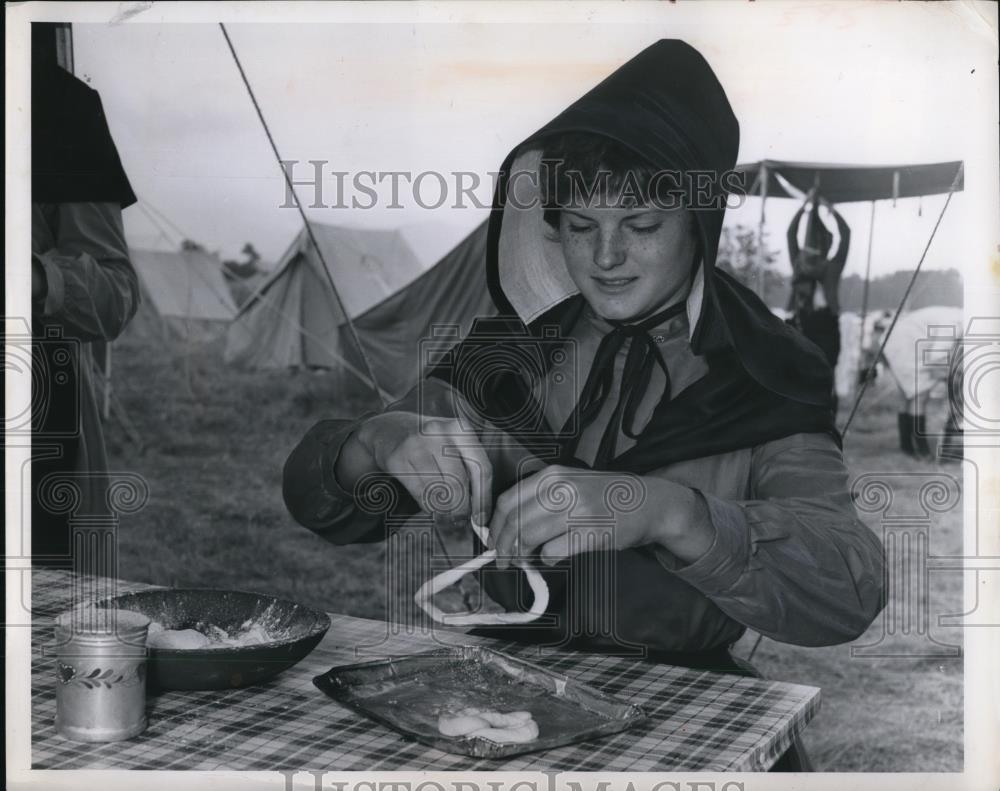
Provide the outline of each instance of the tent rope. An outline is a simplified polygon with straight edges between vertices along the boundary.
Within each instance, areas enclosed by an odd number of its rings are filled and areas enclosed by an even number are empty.
[[[878,352],[873,358],[864,376],[861,387],[856,397],[850,414],[841,432],[842,438],[846,437],[848,431],[857,413],[858,408],[867,390],[876,366],[882,355],[911,292],[946,211],[962,177],[965,162],[960,163],[948,192],[945,202],[937,219],[920,258],[906,288],[891,322],[882,339]]]
[[[365,374],[353,365],[328,344],[324,338],[308,329],[303,324],[287,314],[271,302],[270,295],[264,295],[257,300],[257,304],[275,314],[281,319],[303,335],[316,343],[335,360],[339,362],[346,370],[357,378],[364,384],[368,384]],[[240,327],[235,322],[232,327]]]
[[[139,454],[144,453],[145,447],[141,435],[124,406],[116,391],[112,389],[109,393],[109,402],[114,414],[118,419],[125,432],[136,447]],[[100,368],[91,354],[90,362],[92,374],[104,378]]]
[[[865,274],[860,315],[860,328],[858,348],[858,365],[862,363],[865,346],[865,334],[869,297],[871,262],[873,246],[875,211],[877,201],[871,200],[871,212],[869,224],[869,231]]]
[[[332,275],[287,170],[281,166],[282,174],[301,217],[310,240],[322,265],[322,269],[331,288],[339,308],[345,319],[351,335],[361,358],[371,386],[382,408],[386,407],[387,403],[375,377],[373,368],[352,320],[345,307],[334,282]],[[280,166],[282,159],[277,147],[224,23],[219,25],[246,89],[270,144],[273,152]],[[440,548],[450,565],[451,559],[439,531],[435,528],[433,532]]]
[[[177,235],[178,239],[182,241],[186,239],[194,239],[189,235],[168,217],[163,211],[159,209],[144,197],[141,197],[141,206],[148,216],[154,214]]]
[[[280,167],[283,160],[235,49],[224,23],[219,22],[219,26],[227,44],[248,94],[264,130],[283,175],[287,188],[292,196],[311,242],[322,265],[322,268],[340,311],[344,316],[352,338],[357,348],[371,386],[383,409],[387,406],[370,361],[351,318],[342,300],[324,256],[300,201],[288,171],[284,167]]]

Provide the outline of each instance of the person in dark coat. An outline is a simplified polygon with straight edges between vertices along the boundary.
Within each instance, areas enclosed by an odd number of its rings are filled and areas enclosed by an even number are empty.
[[[51,565],[104,574],[112,572],[113,537],[96,553],[73,545],[71,516],[65,507],[66,486],[75,492],[74,514],[83,517],[109,516],[107,462],[102,426],[94,390],[93,344],[114,340],[133,317],[140,301],[138,277],[131,263],[121,212],[136,200],[108,126],[99,94],[56,63],[55,25],[32,24],[32,83],[31,128],[32,142],[32,331],[34,340],[32,418],[32,555],[35,565]]]

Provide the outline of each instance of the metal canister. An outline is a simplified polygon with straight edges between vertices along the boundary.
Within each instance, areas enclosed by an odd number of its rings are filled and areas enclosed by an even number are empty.
[[[128,739],[142,732],[146,726],[146,640],[150,618],[137,612],[87,606],[67,611],[56,618],[56,731],[66,737],[77,741],[100,742]]]

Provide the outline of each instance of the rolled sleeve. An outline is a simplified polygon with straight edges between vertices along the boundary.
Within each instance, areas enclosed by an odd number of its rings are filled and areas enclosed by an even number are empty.
[[[68,335],[84,341],[112,341],[119,335],[135,314],[140,300],[138,277],[131,263],[125,238],[120,206],[113,203],[68,203],[40,207],[36,222],[44,218],[51,235],[51,247],[34,251],[45,272],[47,293],[42,309],[44,318],[61,326]]]
[[[702,557],[685,566],[665,550],[655,550],[663,566],[701,591],[729,616],[775,640],[801,645],[831,645],[853,640],[865,631],[884,606],[884,557],[880,541],[858,517],[847,489],[848,475],[839,449],[827,435],[811,434],[785,438],[753,449],[749,499],[734,502],[703,494],[715,532],[714,542]]]
[[[41,311],[41,316],[50,317],[56,315],[62,310],[65,296],[65,283],[61,268],[44,254],[34,256],[41,266],[44,273],[46,284],[46,292]]]
[[[708,510],[710,520],[715,532],[713,543],[705,553],[691,564],[683,565],[670,553],[659,546],[656,550],[656,554],[663,565],[682,579],[707,594],[723,595],[736,585],[747,566],[750,554],[749,526],[743,510],[739,505],[696,490],[703,500]]]
[[[367,416],[354,420],[323,420],[314,425],[306,434],[286,460],[283,472],[283,498],[287,508],[296,521],[333,543],[347,544],[365,540],[376,524],[357,508],[353,496],[339,485],[335,473],[336,463],[342,448],[350,436]]]

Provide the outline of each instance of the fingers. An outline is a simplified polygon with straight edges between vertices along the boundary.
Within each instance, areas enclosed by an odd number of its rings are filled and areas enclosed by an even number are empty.
[[[445,512],[457,517],[475,517],[480,524],[487,524],[492,511],[492,465],[476,434],[466,430],[458,420],[430,419],[424,425],[425,430],[413,431],[402,441],[398,443],[382,468],[398,479],[425,511]]]
[[[514,536],[507,536],[508,524],[508,516],[517,511],[520,495],[521,482],[517,482],[497,497],[489,526],[489,548],[497,550],[499,555],[500,539],[503,538],[503,547],[508,548],[514,541]]]
[[[408,457],[400,456],[390,456],[385,465],[384,471],[397,480],[417,503],[422,507],[424,502],[424,491],[428,480],[417,474],[417,469]]]
[[[549,466],[517,483],[498,497],[490,525],[491,546],[496,549],[498,568],[506,568],[512,561],[529,558],[539,547],[541,560],[550,566],[575,554],[612,551],[643,543],[644,520],[634,518],[613,518],[574,524],[567,519],[570,509],[580,516],[598,516],[606,512],[605,493],[616,478],[582,477],[572,470],[556,466]],[[574,505],[568,506],[565,493],[554,489],[572,488]]]
[[[498,557],[497,564],[499,568],[504,568],[508,565],[510,556],[519,539],[518,532],[520,528],[516,517],[521,509],[522,492],[522,482],[517,482],[497,498],[489,528],[490,548],[496,549]]]
[[[437,495],[428,505],[428,510],[445,513],[454,518],[468,518],[471,514],[470,477],[465,466],[460,458],[427,454],[421,468],[424,472],[437,473],[437,478],[428,481],[428,487],[439,481],[445,485],[447,494],[443,496]]]
[[[566,530],[565,520],[547,511],[537,496],[538,473],[515,484],[498,498],[490,525],[490,536],[498,557],[497,562],[498,568],[506,568],[513,559],[526,558],[541,544]]]
[[[400,483],[421,509],[429,513],[443,513],[455,516],[468,516],[468,498],[464,467],[459,460],[444,459],[444,465],[439,465],[438,460],[428,452],[416,452],[407,454],[395,454],[389,458],[384,471]]]
[[[540,556],[543,563],[550,566],[568,558],[571,553],[571,543],[569,533],[564,533],[542,545]],[[575,542],[578,547],[580,542]]]
[[[441,445],[440,452],[434,452],[434,458],[441,469],[457,477],[461,482],[463,497],[467,495],[467,506],[463,506],[460,511],[463,516],[471,516],[480,525],[488,524],[492,510],[493,475],[491,462],[475,433],[465,431],[459,422],[454,421],[449,439]]]
[[[489,524],[493,508],[492,498],[493,480],[492,465],[486,452],[479,443],[477,438],[473,435],[471,442],[457,445],[456,449],[459,454],[464,467],[469,486],[471,514],[478,524],[485,526]]]

